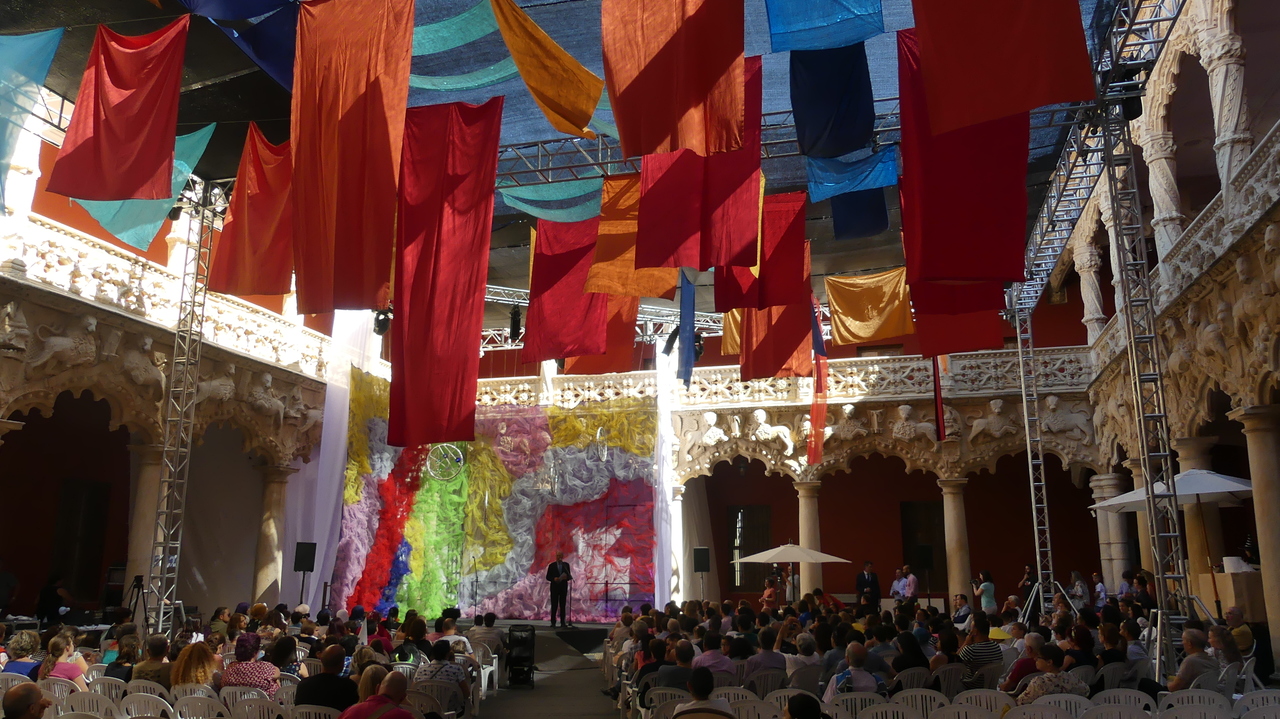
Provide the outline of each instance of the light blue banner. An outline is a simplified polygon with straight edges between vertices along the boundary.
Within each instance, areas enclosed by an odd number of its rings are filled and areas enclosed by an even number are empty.
[[[889,146],[865,158],[853,161],[805,157],[810,201],[816,202],[850,192],[891,186],[897,184],[897,146]]]

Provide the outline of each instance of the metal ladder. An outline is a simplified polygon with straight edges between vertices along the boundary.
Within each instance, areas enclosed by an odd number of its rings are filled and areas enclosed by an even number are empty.
[[[195,399],[199,375],[205,313],[206,286],[216,221],[225,211],[229,197],[229,183],[206,182],[192,176],[182,196],[191,218],[177,324],[175,328],[173,357],[169,367],[164,405],[164,437],[162,471],[159,487],[156,520],[148,587],[147,618],[148,633],[172,634],[181,628],[175,626],[174,617],[191,449],[194,445]]]

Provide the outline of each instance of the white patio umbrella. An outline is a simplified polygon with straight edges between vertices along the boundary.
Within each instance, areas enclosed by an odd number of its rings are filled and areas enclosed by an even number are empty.
[[[738,559],[732,563],[838,563],[849,563],[849,560],[815,550],[805,548],[795,544],[786,544]],[[792,567],[792,577],[796,577],[795,568]],[[796,588],[796,582],[794,578],[791,585]]]

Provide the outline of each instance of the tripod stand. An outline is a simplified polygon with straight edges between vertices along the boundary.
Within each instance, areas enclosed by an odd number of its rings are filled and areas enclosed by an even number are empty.
[[[148,601],[147,596],[149,592],[145,585],[142,575],[135,575],[130,587],[126,605],[130,610],[135,622],[141,621],[144,626],[144,634],[148,634],[150,629],[149,624]]]

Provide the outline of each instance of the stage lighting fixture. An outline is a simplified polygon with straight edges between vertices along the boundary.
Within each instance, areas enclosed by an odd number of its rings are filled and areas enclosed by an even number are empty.
[[[520,336],[521,330],[521,324],[522,320],[520,306],[511,306],[510,315],[510,323],[509,327],[510,339],[514,341]]]

